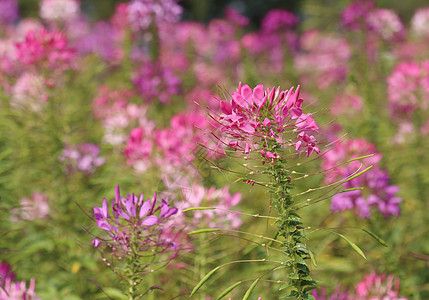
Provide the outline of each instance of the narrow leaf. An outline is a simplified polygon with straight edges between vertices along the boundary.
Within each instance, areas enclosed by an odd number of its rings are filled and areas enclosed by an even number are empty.
[[[204,283],[208,281],[213,274],[221,267],[219,266],[217,267],[204,276],[201,280],[195,287],[191,293],[190,296],[192,296],[197,292],[199,288],[204,285]]]
[[[341,182],[343,183],[347,182],[361,175],[370,170],[373,166],[372,165],[370,166],[364,170],[350,177],[343,181]]]
[[[260,279],[261,278],[257,278],[252,284],[246,292],[243,298],[241,299],[243,300],[247,300],[252,292],[256,286]]]
[[[220,231],[220,229],[218,228],[212,228],[210,229],[202,229],[193,231],[188,233],[188,235],[198,234],[202,233],[206,233]]]
[[[312,262],[315,267],[317,267],[317,263],[313,252],[311,251],[309,251],[309,254]]]
[[[366,256],[365,255],[361,249],[355,244],[343,235],[332,231],[330,231],[336,234],[347,242],[354,250],[366,260],[367,260]]]
[[[217,209],[214,207],[191,207],[193,208],[188,208],[182,211],[183,213],[185,212],[197,210],[208,210]]]
[[[367,155],[351,159],[345,162],[346,163],[352,162],[354,161],[363,159],[374,156],[376,154],[371,154]]]
[[[379,243],[385,247],[388,247],[387,243],[382,239],[374,233],[366,229],[362,228],[360,228],[361,230],[365,232],[379,242]]]
[[[351,188],[342,190],[337,193],[343,193],[356,190],[362,190],[365,188],[361,187],[356,187],[358,188]]]
[[[243,282],[241,281],[238,282],[232,285],[223,291],[215,300],[219,300],[223,298],[224,297],[235,288]]]

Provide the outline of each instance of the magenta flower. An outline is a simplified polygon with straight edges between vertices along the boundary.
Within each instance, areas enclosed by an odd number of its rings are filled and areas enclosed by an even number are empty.
[[[285,31],[286,30],[295,27],[299,21],[297,16],[290,12],[286,10],[278,9],[272,9],[265,15],[262,21],[261,28],[262,31],[267,32]]]
[[[375,1],[357,0],[348,5],[343,11],[341,15],[341,24],[345,27],[351,30],[355,31],[362,30],[366,28],[366,19],[370,12],[375,9],[376,5]]]
[[[298,132],[293,145],[297,151],[305,147],[308,156],[314,151],[319,154],[316,138],[312,134],[319,128],[311,114],[304,114],[302,108],[303,99],[299,98],[300,87],[298,86],[294,93],[293,88],[289,90],[280,91],[280,87],[271,89],[264,90],[263,84],[256,86],[253,90],[247,85],[240,84],[237,91],[233,93],[231,101],[221,100],[220,103],[222,113],[219,117],[221,136],[225,138],[225,142],[229,147],[247,154],[251,151],[266,151],[267,146],[264,141],[269,137],[274,139],[278,142],[282,141],[281,133]],[[266,153],[269,155],[262,155],[268,159],[275,158],[274,154]]]
[[[426,109],[429,105],[429,61],[425,61],[420,64],[415,62],[403,62],[398,64],[394,69],[391,75],[387,78],[389,102],[389,108],[391,111],[391,115],[397,118],[402,118],[405,116],[410,116],[418,109]]]
[[[92,244],[97,248],[104,246],[111,247],[113,255],[121,256],[124,253],[128,253],[132,247],[137,247],[140,253],[153,248],[159,247],[157,251],[161,251],[160,249],[175,247],[169,239],[164,239],[160,237],[166,220],[177,213],[178,209],[169,205],[167,199],[158,200],[155,192],[153,198],[145,201],[142,193],[139,198],[134,194],[128,194],[126,198],[120,196],[119,185],[115,188],[115,198],[111,201],[110,214],[108,204],[106,199],[103,200],[102,207],[94,207],[94,215],[97,226],[104,231],[104,234],[92,240]]]
[[[180,88],[181,82],[179,78],[175,76],[171,69],[162,67],[159,63],[146,62],[133,78],[133,83],[139,93],[147,103],[152,103],[155,99],[164,104],[170,101],[172,97],[180,92]]]
[[[26,35],[24,41],[16,43],[16,55],[19,61],[26,66],[37,66],[47,68],[53,70],[58,70],[62,71],[69,68],[73,67],[76,56],[75,50],[68,47],[68,42],[64,33],[58,31],[48,32],[45,28],[38,31],[29,31]]]

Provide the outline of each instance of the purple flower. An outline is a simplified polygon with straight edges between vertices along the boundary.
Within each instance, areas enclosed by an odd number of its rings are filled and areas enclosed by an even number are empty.
[[[111,247],[114,255],[121,256],[129,251],[133,247],[137,247],[141,253],[155,247],[159,247],[157,251],[162,248],[174,248],[175,245],[168,239],[162,238],[161,236],[166,220],[176,214],[179,210],[175,207],[169,206],[167,199],[158,200],[155,192],[153,199],[148,198],[145,202],[143,193],[138,197],[134,194],[128,194],[126,198],[120,195],[119,184],[115,189],[115,198],[112,200],[109,214],[109,206],[106,199],[103,200],[102,207],[94,207],[94,215],[97,226],[104,231],[104,234],[93,239],[92,243],[95,248],[102,246],[106,246]]]
[[[133,79],[133,83],[140,94],[146,102],[150,103],[157,99],[164,104],[170,101],[172,96],[180,92],[180,86],[181,82],[179,78],[174,75],[173,71],[169,68],[165,68],[157,63],[146,62]]]
[[[96,144],[90,143],[84,143],[80,144],[71,146],[66,146],[58,160],[65,162],[67,169],[67,173],[72,173],[78,171],[88,174],[94,173],[96,167],[103,165],[105,162],[105,157],[99,157],[99,148]]]
[[[18,1],[16,0],[0,0],[0,25],[4,25],[12,23],[18,18]]]
[[[128,15],[128,21],[131,27],[135,31],[144,31],[148,30],[151,24],[154,23],[158,26],[165,24],[169,24],[178,22],[182,11],[182,7],[177,4],[175,0],[132,0],[128,5],[127,11]]]

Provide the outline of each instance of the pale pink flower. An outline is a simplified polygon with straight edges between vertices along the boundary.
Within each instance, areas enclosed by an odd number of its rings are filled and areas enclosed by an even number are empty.
[[[45,104],[48,99],[47,88],[46,89],[45,79],[40,75],[36,73],[32,72],[25,72],[18,78],[16,82],[13,86],[11,91],[12,97],[10,104],[13,107],[19,109],[29,109],[36,112],[41,111]]]
[[[429,7],[424,7],[426,8],[421,8],[415,11],[415,12],[411,20],[410,30],[414,35],[418,36],[429,37]]]
[[[79,9],[80,4],[78,0],[42,0],[40,4],[40,17],[45,20],[49,22],[62,22],[69,21],[73,19],[77,18],[80,12],[80,7]]]
[[[390,42],[398,41],[402,40],[405,36],[405,27],[402,22],[398,15],[392,10],[388,9],[373,9],[369,14],[366,19],[368,29],[383,39]]]

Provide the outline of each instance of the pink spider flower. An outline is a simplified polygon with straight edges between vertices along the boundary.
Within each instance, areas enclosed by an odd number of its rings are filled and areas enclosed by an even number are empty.
[[[21,220],[19,219],[32,221],[38,219],[46,219],[49,215],[50,208],[48,199],[45,195],[40,193],[35,192],[31,194],[31,197],[24,197],[20,199],[20,207],[12,211],[13,213],[10,220],[15,222]]]
[[[389,107],[392,116],[399,118],[412,115],[417,109],[426,109],[429,105],[429,61],[425,61],[419,64],[415,62],[401,62],[395,67],[392,73],[387,79],[388,87],[387,91],[388,93]]]
[[[162,252],[165,248],[173,248],[175,247],[170,240],[159,238],[167,219],[178,213],[178,209],[169,205],[167,199],[158,200],[156,192],[152,198],[145,201],[143,193],[138,197],[134,194],[128,194],[126,198],[120,195],[119,184],[115,189],[115,198],[112,200],[110,210],[106,199],[103,200],[102,207],[94,207],[94,215],[97,226],[104,231],[104,234],[93,239],[92,243],[95,248],[106,246],[111,248],[113,255],[121,256],[131,250],[131,247],[137,247],[140,253],[155,249]]]
[[[173,24],[178,22],[183,9],[179,6],[175,0],[133,0],[127,5],[128,21],[132,30],[137,31],[144,31],[148,30],[152,23],[157,26],[161,26],[165,24]]]
[[[35,279],[31,279],[30,283],[28,288],[25,281],[14,281],[16,275],[11,270],[11,266],[5,262],[0,263],[0,299],[15,300],[41,300],[37,296],[35,292]]]
[[[233,93],[231,101],[221,100],[220,105],[222,113],[219,117],[221,136],[225,138],[229,147],[247,154],[251,151],[259,151],[267,149],[266,138],[274,138],[278,143],[282,141],[281,134],[297,132],[294,144],[296,152],[305,147],[308,157],[313,151],[318,153],[320,152],[317,146],[317,140],[312,134],[318,130],[318,126],[315,121],[311,113],[304,113],[302,108],[303,100],[299,96],[300,87],[298,86],[294,92],[293,88],[281,92],[280,87],[265,90],[262,84],[256,86],[253,90],[247,85],[243,85],[240,83],[237,91]],[[266,153],[271,158],[276,158],[274,153]]]
[[[64,33],[58,31],[48,32],[45,28],[38,31],[29,31],[26,35],[24,41],[16,43],[16,55],[19,61],[26,66],[38,66],[53,70],[62,70],[62,71],[75,66],[74,61],[77,56],[75,50],[68,47],[68,42]]]
[[[393,10],[380,8],[371,10],[366,19],[367,26],[369,30],[379,37],[386,41],[390,42],[394,42],[403,40],[405,36],[406,32],[405,26],[397,14]]]

